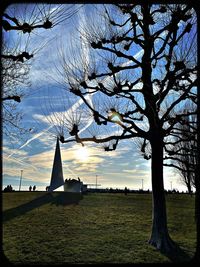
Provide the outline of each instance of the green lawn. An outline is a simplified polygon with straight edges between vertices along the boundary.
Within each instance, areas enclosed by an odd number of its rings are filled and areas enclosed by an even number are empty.
[[[60,193],[56,192],[51,195],[44,192],[13,192],[11,193],[3,193],[3,247],[4,253],[8,260],[14,263],[45,263],[53,264],[70,263],[157,263],[170,262],[171,260],[148,244],[148,240],[151,232],[151,194],[130,194],[126,196],[124,194],[92,193],[85,195],[79,204],[67,204],[63,205],[57,198]],[[187,256],[192,257],[195,249],[194,198],[184,194],[174,195],[166,195],[169,232],[173,240],[186,252]],[[182,262],[186,259],[182,257]]]

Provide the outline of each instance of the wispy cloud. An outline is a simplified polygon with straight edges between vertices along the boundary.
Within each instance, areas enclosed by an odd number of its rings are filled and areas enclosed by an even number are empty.
[[[15,154],[17,153],[19,156],[19,151],[26,146],[31,142],[36,139],[37,139],[42,135],[53,127],[54,126],[49,126],[48,128],[34,135],[21,146],[16,150],[12,152],[12,153],[8,155],[6,159],[10,158],[11,157]]]
[[[17,163],[18,168],[17,166],[18,169],[20,164],[22,170],[22,168],[30,168],[36,170],[34,171],[38,171],[38,168],[35,166],[31,164],[26,162],[25,160],[21,160],[17,158],[13,157],[11,158],[10,158],[5,161],[4,162],[3,170],[6,171],[7,171],[13,168],[13,164],[11,167],[7,167],[7,165],[11,165],[9,164],[13,162],[15,163],[15,167]],[[16,172],[16,169],[14,169],[14,172]]]

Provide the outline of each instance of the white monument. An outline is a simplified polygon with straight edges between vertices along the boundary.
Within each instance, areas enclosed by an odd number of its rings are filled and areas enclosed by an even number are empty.
[[[64,185],[64,191],[66,192],[77,193],[81,193],[83,188],[83,181],[82,183],[78,177],[78,180],[74,179],[65,179],[65,182],[63,176],[62,163],[60,149],[59,142],[59,138],[57,138],[57,140],[54,158],[53,167],[51,177],[50,186],[48,187],[48,191],[51,192],[63,185]]]
[[[63,176],[62,163],[60,149],[59,142],[59,138],[57,138],[57,140],[55,152],[53,166],[51,177],[50,185],[48,191],[52,191],[63,185],[64,185],[64,180]]]

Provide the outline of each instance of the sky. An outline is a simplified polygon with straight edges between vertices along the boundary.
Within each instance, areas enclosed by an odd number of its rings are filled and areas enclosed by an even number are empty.
[[[32,129],[28,137],[14,136],[10,139],[3,135],[3,189],[6,185],[11,184],[15,190],[19,190],[20,179],[22,177],[21,190],[28,190],[29,186],[36,185],[36,190],[44,190],[50,183],[52,169],[58,130],[62,132],[62,128],[59,123],[62,118],[66,124],[72,110],[75,112],[83,106],[80,100],[68,93],[63,85],[58,83],[56,74],[61,62],[59,55],[62,48],[69,57],[71,51],[69,48],[72,42],[74,52],[79,53],[81,45],[83,49],[84,60],[88,61],[91,60],[88,49],[84,44],[84,37],[83,26],[86,22],[86,17],[92,14],[92,9],[90,5],[84,5],[80,12],[69,19],[59,24],[50,30],[43,31],[39,31],[31,35],[29,41],[24,43],[30,51],[36,51],[32,64],[30,74],[31,88],[25,88],[26,94],[17,108],[23,113],[23,117],[22,124]],[[69,178],[75,178],[79,177],[86,184],[96,184],[96,178],[100,188],[126,188],[137,190],[143,188],[144,190],[151,189],[151,161],[143,158],[134,140],[126,140],[121,142],[115,151],[105,152],[102,146],[98,146],[93,143],[88,143],[83,147],[79,144],[71,142],[64,144],[60,143],[61,154],[63,167],[64,179]],[[164,167],[164,186],[166,190],[171,189],[176,189],[180,191],[186,191],[186,187],[183,185],[177,172],[170,168]],[[82,113],[83,121],[80,130],[83,134],[94,131],[93,120]],[[119,126],[114,125],[110,128],[110,132],[118,131]],[[138,58],[142,55],[143,51],[136,49],[135,54]],[[12,39],[15,40],[19,37],[16,33],[12,33]],[[10,38],[7,33],[6,37],[9,45],[11,43]],[[95,102],[95,96],[92,96],[88,101]],[[76,41],[71,42],[75,36]],[[70,138],[69,134],[65,138]]]

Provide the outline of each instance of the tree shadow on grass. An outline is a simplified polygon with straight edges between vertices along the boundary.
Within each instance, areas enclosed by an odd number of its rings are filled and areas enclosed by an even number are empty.
[[[16,217],[21,216],[32,210],[48,203],[58,206],[61,205],[66,206],[64,205],[78,204],[81,199],[83,198],[82,194],[78,193],[58,192],[55,192],[51,193],[43,193],[45,194],[32,200],[17,207],[13,208],[3,211],[3,222],[5,222],[11,220]]]
[[[175,242],[174,243],[174,248],[167,252],[162,252],[161,250],[161,253],[167,257],[171,262],[176,263],[189,264],[192,260],[193,259],[188,253]]]

